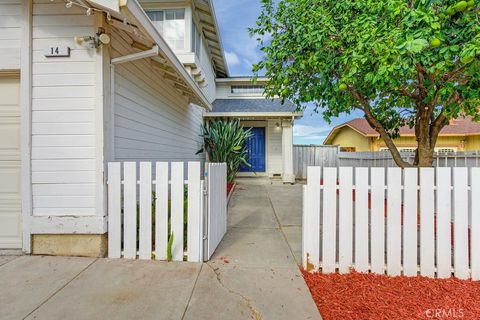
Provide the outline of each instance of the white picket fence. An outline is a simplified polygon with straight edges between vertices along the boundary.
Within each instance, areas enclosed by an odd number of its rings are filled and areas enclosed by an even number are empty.
[[[173,241],[171,251],[173,261],[183,261],[185,256],[188,261],[196,262],[203,261],[204,255],[204,239],[208,239],[208,235],[204,230],[205,195],[210,196],[209,190],[204,190],[204,182],[201,178],[200,162],[188,162],[185,179],[185,164],[181,162],[155,162],[155,176],[152,176],[152,162],[123,162],[123,171],[121,162],[110,162],[108,166],[108,256],[112,258],[143,259],[167,260],[167,249],[169,236],[173,234]],[[218,180],[226,180],[225,164],[214,164],[208,163],[205,172],[217,172]],[[187,203],[187,243],[184,243],[184,207]],[[213,198],[222,195],[211,194]],[[214,207],[209,209],[222,210]],[[216,183],[209,181],[209,185]],[[139,169],[137,178],[137,165]],[[185,203],[185,191],[187,196]]]
[[[454,274],[457,278],[480,280],[480,168],[423,168],[419,169],[381,168],[355,168],[349,167],[329,168],[309,167],[307,183],[304,187],[303,206],[303,266],[310,271],[334,272],[347,273],[352,269],[361,272],[371,272],[379,274],[414,276],[418,274],[429,277],[448,278]]]

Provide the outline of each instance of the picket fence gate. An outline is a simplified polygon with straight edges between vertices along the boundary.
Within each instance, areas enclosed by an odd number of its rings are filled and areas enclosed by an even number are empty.
[[[210,241],[207,228],[213,221],[208,212],[222,212],[224,215],[214,215],[215,219],[224,219],[226,225],[226,201],[214,200],[225,195],[211,192],[204,185],[210,186],[226,183],[226,164],[207,163],[205,167],[205,176],[208,183],[201,179],[201,168],[200,162],[188,162],[186,169],[184,162],[155,162],[155,176],[152,175],[152,162],[109,162],[108,167],[108,258],[120,258],[150,260],[167,260],[167,252],[169,237],[173,236],[170,253],[172,261],[184,261],[184,255],[190,262],[201,262],[209,258],[225,233],[215,232],[214,246]],[[186,205],[186,222],[184,211]],[[187,171],[187,179],[183,176]],[[187,226],[185,230],[185,221]]]
[[[355,168],[349,167],[331,168],[309,167],[303,194],[303,263],[305,270],[314,271],[348,273],[352,268],[358,272],[371,272],[379,274],[414,276],[419,274],[428,277],[447,278],[453,276],[463,279],[480,280],[480,168],[388,168]]]

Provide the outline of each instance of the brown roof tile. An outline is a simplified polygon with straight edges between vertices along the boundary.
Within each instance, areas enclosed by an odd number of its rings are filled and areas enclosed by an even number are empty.
[[[448,126],[444,127],[440,133],[440,135],[465,135],[480,134],[480,122],[474,122],[471,117],[466,117],[452,120]],[[343,124],[349,126],[366,136],[378,136],[378,134],[368,123],[365,118],[357,118]],[[403,126],[405,127],[400,128],[400,135],[414,135],[414,129],[407,126]],[[342,127],[341,125],[336,128]]]

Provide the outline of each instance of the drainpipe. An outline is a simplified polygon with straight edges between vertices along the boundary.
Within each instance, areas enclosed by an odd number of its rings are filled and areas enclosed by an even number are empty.
[[[158,56],[159,52],[159,47],[156,45],[151,48],[151,49],[137,53],[127,55],[111,59],[110,68],[110,85],[111,99],[110,130],[110,141],[111,139],[110,148],[110,160],[113,161],[115,160],[114,144],[115,130],[114,120],[115,116],[115,66],[119,64],[125,63],[147,58],[149,57]]]

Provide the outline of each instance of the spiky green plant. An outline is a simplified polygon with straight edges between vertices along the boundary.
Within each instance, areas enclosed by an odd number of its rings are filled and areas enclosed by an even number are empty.
[[[172,261],[172,251],[174,236],[173,232],[172,231],[169,235],[167,246],[167,261],[170,262]]]
[[[244,128],[241,124],[239,120],[226,121],[220,120],[216,120],[207,123],[206,125],[202,126],[202,132],[203,144],[202,149],[197,152],[197,154],[206,151],[210,162],[227,163],[227,181],[233,183],[238,173],[241,165],[252,168],[248,161],[248,153],[245,145],[248,138],[252,137],[251,129]]]

